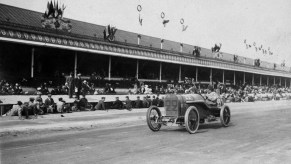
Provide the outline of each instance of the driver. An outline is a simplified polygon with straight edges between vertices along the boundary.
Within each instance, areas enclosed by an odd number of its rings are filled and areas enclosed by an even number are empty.
[[[219,97],[219,96],[214,90],[213,86],[211,85],[209,85],[207,90],[206,99],[206,103],[210,105],[217,105],[217,100]]]

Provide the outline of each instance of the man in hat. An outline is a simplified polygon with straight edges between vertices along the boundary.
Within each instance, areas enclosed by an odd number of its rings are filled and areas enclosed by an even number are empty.
[[[68,88],[68,92],[69,98],[72,98],[74,91],[74,81],[73,74],[74,73],[70,72],[69,77],[66,78],[66,85]]]
[[[140,96],[137,96],[137,100],[135,102],[135,108],[142,108],[143,107],[143,103],[140,99]]]
[[[44,102],[47,111],[45,112],[49,113],[53,113],[55,108],[55,103],[53,99],[51,94],[49,92],[48,97],[45,101],[45,104]]]
[[[78,100],[80,99],[80,95],[82,87],[82,82],[81,75],[80,72],[77,76],[77,77],[74,81],[75,86],[75,90],[76,96]]]
[[[123,109],[123,104],[119,99],[119,97],[116,97],[116,99],[113,103],[112,107],[110,108],[115,109]]]
[[[105,99],[105,97],[102,97],[100,101],[98,103],[94,108],[96,109],[94,110],[106,110],[105,107],[105,103],[104,105]],[[108,110],[107,111],[108,113]]]
[[[132,106],[131,101],[129,98],[129,96],[126,96],[126,99],[124,105],[125,108],[130,111],[132,110]]]

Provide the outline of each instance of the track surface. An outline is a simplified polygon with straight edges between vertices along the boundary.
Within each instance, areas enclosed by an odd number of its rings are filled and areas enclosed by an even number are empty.
[[[291,159],[291,101],[273,101],[269,102],[244,103],[236,104],[229,104],[232,114],[230,127],[224,128],[217,122],[201,125],[196,134],[190,135],[184,128],[180,128],[176,126],[168,127],[163,126],[160,132],[154,132],[150,131],[144,119],[128,127],[116,127],[108,129],[79,130],[73,131],[62,131],[54,133],[32,134],[23,135],[15,137],[13,136],[1,138],[1,164],[12,163],[111,163],[183,163],[279,163],[290,163]]]

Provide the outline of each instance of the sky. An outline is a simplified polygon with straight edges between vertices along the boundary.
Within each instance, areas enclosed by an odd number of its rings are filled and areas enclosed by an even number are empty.
[[[101,25],[106,25],[110,24],[119,29],[142,34],[189,44],[207,48],[213,47],[215,43],[222,43],[221,51],[224,52],[252,58],[257,58],[272,63],[281,63],[284,59],[287,66],[291,66],[291,0],[58,0],[59,3],[66,6],[64,17],[83,21]],[[47,0],[0,0],[1,3],[41,12],[45,12],[46,8]],[[262,52],[256,52],[254,48],[246,49],[244,42],[245,38],[247,43],[253,45],[254,41],[258,45],[262,45],[266,49],[270,48],[274,55],[263,55]],[[161,15],[162,11],[166,14],[164,19],[171,20],[165,27],[163,26]],[[188,25],[187,31],[182,32],[181,18],[184,18],[184,25]],[[143,20],[143,26],[139,25],[139,13]],[[141,5],[142,10],[138,13],[137,9],[137,5]]]

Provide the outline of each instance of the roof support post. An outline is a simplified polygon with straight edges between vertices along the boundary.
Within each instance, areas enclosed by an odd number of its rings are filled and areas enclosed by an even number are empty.
[[[34,60],[35,48],[32,48],[31,55],[31,78],[34,78]]]
[[[137,60],[136,71],[136,79],[140,78],[139,77],[139,60]]]
[[[252,74],[252,85],[254,85],[254,74]]]
[[[210,84],[212,84],[212,68],[210,68]]]
[[[285,89],[287,86],[287,82],[285,77]]]
[[[111,56],[109,56],[109,60],[108,73],[108,79],[110,82],[111,78]]]
[[[77,52],[75,52],[74,61],[74,76],[76,79],[77,75],[77,65],[78,61],[76,60],[78,60],[77,56]]]
[[[236,85],[236,74],[234,70],[234,85]]]
[[[182,69],[180,64],[179,67],[179,83],[181,80],[181,69]]]
[[[222,79],[223,77],[222,81],[224,85],[225,82],[225,71],[223,69],[223,76]]]
[[[160,70],[159,75],[159,80],[161,83],[162,79],[162,63],[160,61],[160,68],[159,72]]]
[[[275,85],[275,77],[274,75],[274,80],[273,85]]]
[[[198,80],[198,67],[196,67],[196,83]]]
[[[244,85],[246,83],[245,72],[244,73],[243,79]]]
[[[282,80],[281,82],[281,76],[280,78],[280,86],[282,86],[282,82],[281,84]]]
[[[267,86],[269,86],[269,76],[267,76]]]
[[[260,75],[260,87],[262,84],[262,75]]]

